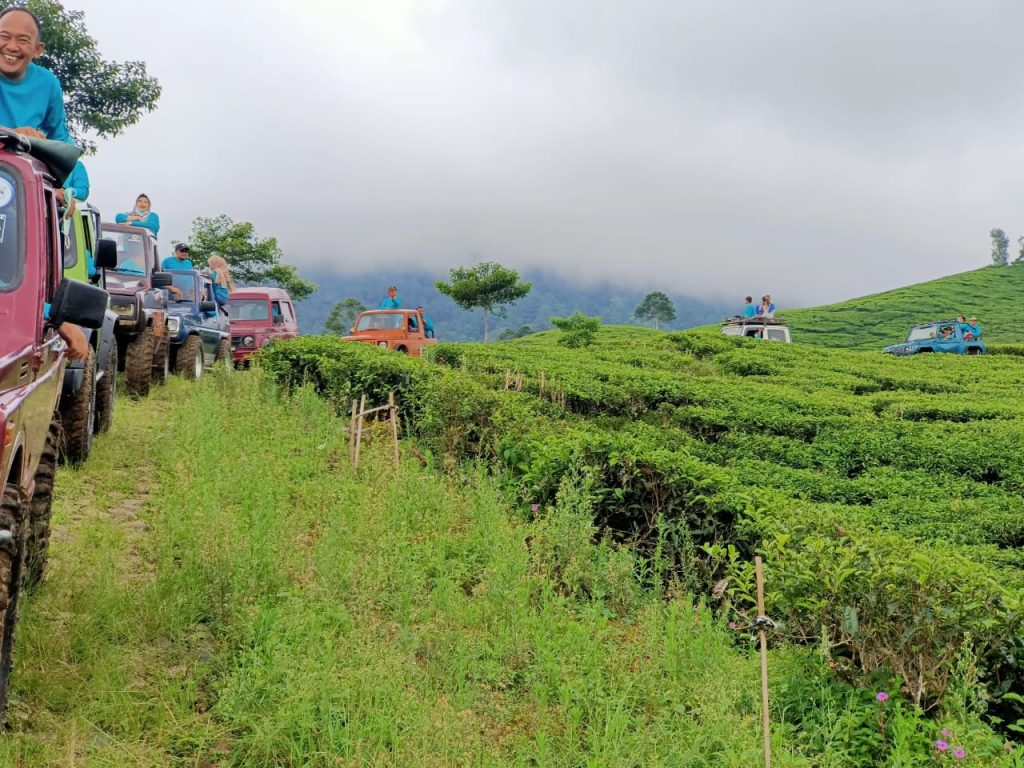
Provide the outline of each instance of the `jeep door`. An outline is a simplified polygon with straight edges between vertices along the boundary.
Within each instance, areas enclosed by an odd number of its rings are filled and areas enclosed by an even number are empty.
[[[204,302],[213,302],[216,306],[212,313],[200,313],[201,323],[199,330],[202,341],[203,354],[206,365],[212,365],[215,359],[218,347],[223,338],[230,336],[230,328],[225,309],[216,303],[212,279],[209,275],[197,275],[200,285],[197,296]]]

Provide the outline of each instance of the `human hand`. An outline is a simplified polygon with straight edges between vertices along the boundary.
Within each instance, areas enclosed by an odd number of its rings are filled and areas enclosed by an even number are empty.
[[[89,343],[81,329],[76,325],[65,322],[60,325],[57,329],[59,334],[67,344],[68,348],[68,357],[73,360],[85,359],[89,350]]]
[[[35,128],[25,126],[14,129],[15,132],[26,137],[40,139],[46,139],[46,135],[41,131]]]

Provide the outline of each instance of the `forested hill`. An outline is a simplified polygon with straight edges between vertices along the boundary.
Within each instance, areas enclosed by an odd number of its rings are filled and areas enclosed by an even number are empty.
[[[424,306],[434,322],[440,338],[451,341],[483,339],[482,311],[463,311],[434,288],[434,281],[448,277],[444,273],[393,269],[364,274],[303,273],[319,285],[319,290],[297,306],[302,334],[320,334],[327,315],[335,304],[351,295],[372,309],[378,305],[389,285],[397,284],[404,306]],[[605,323],[616,324],[632,323],[632,312],[648,292],[664,289],[655,283],[643,288],[632,288],[607,283],[580,285],[569,279],[543,271],[524,271],[521,278],[534,284],[530,294],[510,307],[506,318],[492,318],[489,326],[494,339],[506,328],[517,329],[526,324],[535,330],[550,329],[549,317],[569,315],[578,310],[592,316],[600,316]],[[669,294],[675,305],[676,319],[670,328],[681,329],[716,322],[736,311],[733,303]]]
[[[977,316],[983,328],[985,340],[991,342],[1024,342],[1024,325],[1021,321],[1021,306],[1024,301],[1024,265],[1013,265],[1006,267],[993,266],[825,306],[780,312],[778,316],[792,327],[794,341],[825,346],[858,349],[875,349],[901,341],[911,326],[929,321],[953,318],[960,314]]]

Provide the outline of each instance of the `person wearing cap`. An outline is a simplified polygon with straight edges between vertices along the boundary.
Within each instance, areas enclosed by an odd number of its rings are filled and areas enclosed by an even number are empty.
[[[397,287],[393,285],[387,289],[387,296],[382,301],[379,307],[381,309],[399,309],[401,306],[401,301],[397,294]]]
[[[982,329],[976,317],[971,317],[967,324],[967,327],[970,331],[974,339],[979,339],[982,334]]]
[[[193,270],[194,267],[190,257],[190,249],[187,243],[179,243],[175,245],[173,255],[165,258],[160,266],[164,270]]]

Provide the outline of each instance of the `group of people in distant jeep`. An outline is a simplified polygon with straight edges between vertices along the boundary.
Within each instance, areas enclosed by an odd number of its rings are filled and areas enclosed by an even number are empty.
[[[978,321],[977,317],[971,317],[969,321],[961,314],[956,318],[962,332],[964,340],[969,341],[979,339],[982,334],[982,329]]]
[[[767,294],[762,297],[761,301],[758,305],[754,305],[752,296],[746,296],[744,306],[741,315],[745,318],[753,318],[758,317],[771,319],[774,318],[775,307],[771,295]]]
[[[398,294],[398,288],[393,285],[388,287],[385,298],[380,302],[379,309],[397,309],[401,308],[401,300]],[[418,306],[415,310],[423,315],[424,325],[424,334],[426,338],[434,338],[434,326],[432,320],[425,314],[422,306]],[[410,317],[409,322],[410,326],[408,330],[416,332],[417,328],[417,324],[414,317]]]

